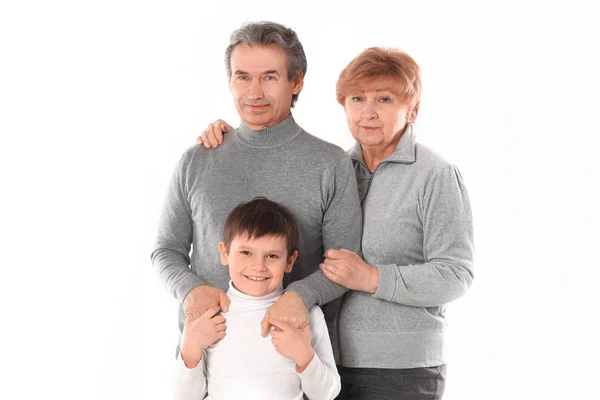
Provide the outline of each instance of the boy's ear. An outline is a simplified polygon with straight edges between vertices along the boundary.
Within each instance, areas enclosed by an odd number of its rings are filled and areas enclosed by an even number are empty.
[[[284,272],[288,273],[292,271],[293,266],[298,255],[298,251],[296,251],[288,258]]]
[[[228,254],[227,249],[224,243],[225,242],[219,242],[219,250],[220,254],[221,264],[225,266],[228,266]]]

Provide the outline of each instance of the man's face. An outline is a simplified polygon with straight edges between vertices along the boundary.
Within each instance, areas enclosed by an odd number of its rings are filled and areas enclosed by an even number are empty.
[[[242,44],[234,48],[230,60],[232,74],[229,82],[230,90],[234,98],[237,110],[241,118],[251,130],[262,130],[280,123],[290,115],[292,96],[299,93],[302,88],[303,81],[301,77],[292,82],[288,81],[287,74],[287,56],[280,48],[271,46],[267,47],[256,46],[252,47]]]
[[[264,296],[276,290],[282,282],[285,272],[290,272],[297,256],[297,251],[288,258],[287,249],[287,239],[280,236],[268,236],[251,239],[244,235],[235,237],[232,241],[228,252],[224,243],[220,241],[219,246],[221,257],[221,264],[229,266],[229,274],[235,288],[248,295],[255,296]]]

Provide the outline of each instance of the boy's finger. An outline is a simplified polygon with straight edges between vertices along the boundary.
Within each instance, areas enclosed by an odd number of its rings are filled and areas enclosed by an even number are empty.
[[[291,325],[281,320],[277,319],[271,319],[269,322],[274,326],[282,331],[286,331],[293,328]]]
[[[201,319],[202,318],[209,319],[216,315],[220,310],[221,309],[217,306],[214,306],[210,308],[202,315]]]
[[[221,307],[221,311],[224,312],[228,312],[229,310],[229,306],[231,302],[230,300],[224,291],[220,290],[219,291],[219,303]]]
[[[217,325],[216,324],[215,328],[217,332],[225,331],[227,328],[225,323],[222,323]]]
[[[268,313],[268,311],[265,315],[265,316],[261,322],[261,334],[264,338],[268,334],[270,330],[271,324],[269,321],[270,317]]]
[[[270,336],[274,339],[279,340],[281,338],[282,332],[280,331],[272,330],[270,334]]]

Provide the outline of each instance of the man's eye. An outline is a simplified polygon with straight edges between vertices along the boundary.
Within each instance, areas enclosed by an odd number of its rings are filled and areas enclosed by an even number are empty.
[[[266,77],[265,75],[265,80],[270,81],[271,81],[275,80],[275,76],[271,75],[267,75]]]
[[[238,75],[237,78],[237,80],[241,81],[243,80],[247,80],[248,78],[247,76],[243,75]]]

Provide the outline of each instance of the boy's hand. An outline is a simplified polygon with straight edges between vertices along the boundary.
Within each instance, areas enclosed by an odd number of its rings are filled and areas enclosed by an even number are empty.
[[[300,329],[296,328],[291,325],[279,320],[270,320],[270,323],[275,327],[271,332],[272,342],[276,350],[283,356],[296,362],[296,367],[298,372],[303,372],[314,357],[314,352],[311,345],[311,338],[312,332],[309,324]]]
[[[218,315],[220,307],[212,307],[199,318],[194,320],[186,319],[183,332],[183,337],[181,351],[181,356],[185,364],[189,368],[195,368],[201,360],[203,349],[223,338],[225,335],[226,326],[224,316]]]

